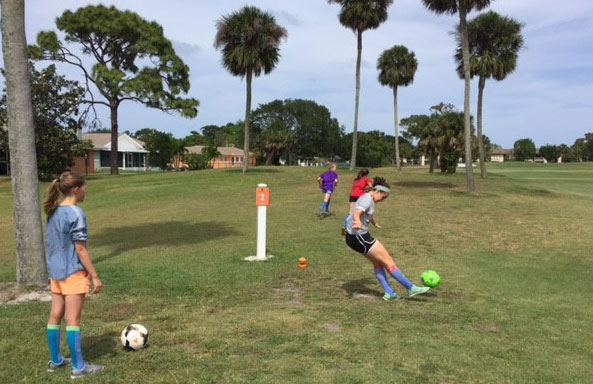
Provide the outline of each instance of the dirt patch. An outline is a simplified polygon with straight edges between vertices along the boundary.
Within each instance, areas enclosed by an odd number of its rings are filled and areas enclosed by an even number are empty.
[[[275,299],[274,302],[275,305],[285,305],[298,306],[303,304],[300,298],[300,290],[298,286],[294,283],[287,280],[282,286],[273,290],[273,294]]]
[[[354,293],[352,298],[359,299],[374,300],[378,298],[375,295],[359,293]]]
[[[492,324],[490,325],[485,325],[477,327],[474,329],[479,333],[499,333],[500,331],[500,326],[496,324]]]
[[[329,331],[330,332],[340,332],[342,329],[339,325],[330,323],[324,323],[326,324],[321,324],[320,327]]]
[[[7,283],[5,284],[0,284],[0,304],[15,304],[32,301],[40,301],[44,302],[51,301],[51,293],[48,287],[40,287],[22,286],[16,283]]]
[[[127,304],[119,304],[111,307],[105,312],[105,316],[111,321],[118,321],[123,320],[129,317],[132,310],[132,306]]]

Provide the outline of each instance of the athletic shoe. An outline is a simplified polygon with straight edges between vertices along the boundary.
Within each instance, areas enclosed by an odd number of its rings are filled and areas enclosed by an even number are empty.
[[[74,379],[84,377],[98,372],[102,370],[103,370],[103,366],[99,365],[92,364],[88,362],[84,361],[84,366],[83,368],[79,370],[75,369],[72,369],[71,378]]]
[[[69,358],[62,358],[62,362],[58,364],[53,363],[51,360],[48,362],[47,367],[47,372],[55,372],[58,368],[66,366],[71,364],[71,359]]]
[[[430,287],[422,287],[414,285],[413,286],[412,288],[408,290],[408,297],[412,297],[421,294],[423,294],[429,291],[430,289]]]
[[[391,301],[399,299],[401,297],[395,292],[394,292],[391,294],[385,293],[382,298],[386,301]]]

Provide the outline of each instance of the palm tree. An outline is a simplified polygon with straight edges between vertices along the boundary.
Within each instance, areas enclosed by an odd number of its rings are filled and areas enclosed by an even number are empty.
[[[223,65],[232,75],[246,78],[246,102],[244,140],[243,173],[246,173],[249,159],[249,145],[251,98],[252,77],[261,75],[262,71],[268,75],[275,67],[280,59],[279,45],[282,38],[286,38],[287,34],[286,29],[276,24],[275,18],[270,14],[262,11],[255,7],[245,6],[240,10],[223,17],[216,23],[217,31],[214,46],[222,51],[222,59]]]
[[[389,86],[393,89],[394,105],[395,148],[397,169],[401,172],[401,167],[399,155],[398,111],[397,94],[398,86],[409,86],[413,81],[418,64],[414,53],[410,51],[404,46],[397,45],[383,52],[378,61],[377,68],[379,71],[378,79],[381,84]]]
[[[438,14],[453,14],[458,13],[460,21],[459,28],[462,44],[463,70],[465,83],[464,92],[464,127],[466,178],[467,186],[467,192],[470,194],[474,193],[475,188],[472,165],[471,142],[470,101],[470,80],[469,47],[467,29],[467,14],[473,10],[481,10],[489,6],[492,0],[422,0],[424,5],[430,10]]]
[[[12,184],[17,274],[17,282],[21,284],[47,284],[41,217],[33,116],[26,37],[25,33],[24,0],[2,0],[0,5],[1,11],[2,46],[4,60],[8,111],[7,115]]]
[[[376,29],[383,22],[387,19],[387,9],[393,2],[393,0],[328,0],[329,3],[336,3],[340,4],[341,8],[339,15],[340,22],[343,26],[352,30],[357,34],[357,52],[356,75],[355,108],[351,159],[350,170],[354,169],[356,165],[357,141],[358,118],[360,89],[360,75],[362,44],[362,33],[369,29]]]
[[[478,16],[467,24],[470,58],[470,76],[479,75],[479,86],[477,116],[477,130],[478,146],[481,174],[482,179],[486,177],[485,153],[482,135],[482,116],[483,95],[486,79],[493,78],[498,81],[504,80],[507,76],[515,70],[517,62],[518,52],[523,45],[523,39],[521,33],[522,24],[511,18],[502,16],[495,12],[491,11]],[[459,44],[455,56],[458,65],[457,70],[460,76],[463,77],[463,57],[461,35],[458,27],[456,35]]]

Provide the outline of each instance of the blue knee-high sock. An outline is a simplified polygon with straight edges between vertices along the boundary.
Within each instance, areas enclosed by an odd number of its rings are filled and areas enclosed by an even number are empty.
[[[67,335],[67,343],[70,350],[72,360],[72,364],[73,368],[79,370],[84,368],[84,362],[82,357],[81,344],[81,331],[79,326],[67,326],[66,337]]]
[[[55,325],[47,324],[47,340],[50,353],[50,358],[53,363],[57,365],[63,361],[63,358],[60,352],[60,325]]]
[[[398,267],[394,266],[389,268],[389,272],[391,276],[395,279],[408,290],[412,288],[414,284],[409,280],[407,279],[403,273]]]
[[[343,224],[343,227],[346,228],[347,228],[348,222],[349,216],[350,218],[350,213],[348,213],[345,217]]]
[[[329,212],[329,208],[331,200],[329,200],[326,202],[326,206],[325,208],[327,212]]]
[[[327,202],[323,201],[325,202],[322,202],[321,206],[321,210],[326,210],[327,204]]]
[[[394,293],[394,290],[389,283],[387,276],[384,269],[382,265],[378,265],[374,267],[375,276],[381,285],[385,293],[390,294],[390,295]]]

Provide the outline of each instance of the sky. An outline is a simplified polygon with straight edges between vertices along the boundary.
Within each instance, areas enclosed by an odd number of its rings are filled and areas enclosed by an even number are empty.
[[[27,39],[31,45],[41,30],[56,30],[55,19],[66,9],[73,11],[82,6],[100,3],[134,11],[147,20],[155,21],[163,26],[165,37],[171,40],[177,53],[189,67],[191,87],[188,95],[199,100],[198,116],[194,120],[168,114],[131,102],[124,102],[119,109],[119,129],[133,131],[148,127],[172,133],[180,138],[206,125],[224,125],[244,118],[246,85],[244,79],[233,76],[221,66],[221,54],[213,45],[217,20],[247,5],[255,6],[274,15],[278,24],[287,29],[288,37],[281,44],[281,59],[273,72],[253,79],[253,108],[277,99],[309,99],[326,106],[348,133],[353,130],[355,93],[356,35],[338,21],[339,5],[322,0],[254,0],[249,2],[233,0],[121,0],[115,1],[27,0],[25,16]],[[524,23],[523,32],[525,46],[520,52],[516,71],[500,82],[487,80],[484,93],[483,131],[494,143],[510,149],[518,138],[531,138],[538,147],[547,144],[573,144],[576,139],[593,130],[593,2],[589,0],[494,0],[489,9]],[[413,114],[430,114],[429,108],[441,102],[451,103],[463,110],[463,81],[456,76],[453,55],[456,43],[451,33],[458,21],[458,16],[436,15],[423,7],[421,0],[395,0],[388,10],[388,20],[377,29],[364,32],[363,37],[359,131],[379,130],[394,135],[392,90],[378,84],[376,62],[381,53],[395,45],[403,45],[415,53],[419,63],[413,84],[398,91],[399,117],[404,118]],[[59,66],[61,73],[72,79],[83,80],[82,75],[75,67]],[[474,116],[477,110],[477,79],[473,79],[471,91],[471,111]],[[109,112],[106,107],[96,106],[104,128],[109,128]],[[470,20],[479,14],[473,11]]]

